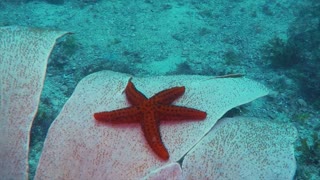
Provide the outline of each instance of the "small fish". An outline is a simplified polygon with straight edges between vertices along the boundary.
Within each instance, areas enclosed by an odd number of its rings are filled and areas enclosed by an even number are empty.
[[[244,76],[244,74],[237,73],[235,74],[229,74],[218,76],[213,77],[215,78],[239,78]]]

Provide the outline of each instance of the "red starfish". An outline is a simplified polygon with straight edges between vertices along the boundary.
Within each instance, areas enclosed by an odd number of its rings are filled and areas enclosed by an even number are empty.
[[[170,104],[185,93],[185,87],[174,87],[160,92],[148,99],[139,91],[135,87],[133,83],[129,79],[127,86],[125,90],[126,97],[128,101],[132,106],[125,108],[108,112],[100,112],[94,114],[94,118],[99,121],[109,122],[114,124],[119,123],[140,123],[144,134],[147,141],[150,146],[157,155],[164,160],[169,160],[169,154],[162,141],[159,128],[160,124],[160,121],[187,120],[192,120],[199,119],[201,120],[206,118],[206,112],[190,108],[179,106],[172,105]]]

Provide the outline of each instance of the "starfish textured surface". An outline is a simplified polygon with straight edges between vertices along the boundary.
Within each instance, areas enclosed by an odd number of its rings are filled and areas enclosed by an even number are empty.
[[[187,107],[171,105],[175,100],[183,95],[185,91],[185,87],[175,87],[161,91],[150,98],[149,99],[139,91],[135,87],[133,83],[129,79],[127,86],[125,90],[126,97],[131,106],[126,108],[111,111],[107,112],[100,112],[94,114],[94,118],[99,121],[107,122],[115,124],[118,123],[140,123],[145,137],[148,143],[152,149],[161,159],[165,160],[169,160],[169,154],[162,141],[160,133],[160,121],[169,121],[192,120],[202,120],[206,118],[206,112]]]

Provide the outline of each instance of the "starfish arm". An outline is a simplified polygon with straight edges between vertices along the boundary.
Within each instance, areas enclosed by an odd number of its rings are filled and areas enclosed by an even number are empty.
[[[185,87],[184,86],[180,87],[175,87],[165,90],[162,91],[156,94],[149,99],[155,101],[155,103],[159,104],[163,104],[168,105],[170,104],[178,98],[182,96],[183,95],[185,91]]]
[[[139,122],[140,120],[141,115],[139,109],[136,107],[130,107],[126,108],[117,110],[109,111],[94,113],[94,118],[98,121],[109,122],[114,124],[121,123],[132,123]]]
[[[148,99],[141,93],[141,92],[136,89],[134,85],[131,81],[131,78],[128,82],[128,83],[125,90],[126,97],[130,104],[134,106],[137,105],[138,105],[142,102]]]
[[[162,141],[159,126],[159,122],[157,121],[156,120],[153,112],[148,112],[144,114],[143,123],[141,123],[142,129],[145,137],[148,143],[151,148],[160,158],[164,160],[168,160],[169,158],[169,154]]]
[[[196,109],[179,106],[167,105],[158,105],[157,110],[157,117],[159,121],[163,121],[161,120],[168,121],[172,121],[191,120],[202,120],[206,118],[207,113]]]

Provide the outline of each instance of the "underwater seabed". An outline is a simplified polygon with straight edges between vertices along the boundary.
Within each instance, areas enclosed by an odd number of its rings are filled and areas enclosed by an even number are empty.
[[[132,77],[131,75],[108,71],[101,71],[89,75],[79,82],[75,90],[49,129],[36,173],[35,179],[61,179],[65,178],[74,179],[110,179],[118,178],[122,179],[137,178],[155,179],[161,177],[177,179],[203,179],[207,178],[222,179],[249,178],[260,179],[291,179],[295,176],[296,166],[293,143],[297,140],[297,131],[292,125],[272,123],[267,120],[250,117],[238,117],[219,119],[230,109],[268,94],[268,90],[262,85],[249,79],[241,77],[229,78],[216,78],[209,76],[178,75],[174,76],[157,76],[145,78]],[[28,179],[28,146],[31,125],[36,113],[45,75],[47,61],[56,39],[68,32],[53,31],[20,27],[3,27],[0,31],[1,42],[0,47],[0,52],[2,56],[1,67],[1,147],[1,160],[0,175],[6,179]],[[119,127],[110,127],[96,124],[93,118],[95,112],[127,106],[123,92],[127,82],[130,78],[149,97],[160,90],[174,86],[186,86],[187,94],[174,103],[206,111],[209,116],[202,122],[168,123],[161,124],[162,139],[170,154],[170,158],[167,162],[159,159],[145,143],[142,132],[137,125],[126,125]]]
[[[0,42],[0,110],[0,133],[5,135],[0,138],[0,158],[0,172],[8,172],[16,166],[21,177],[26,177],[27,162],[29,179],[34,179],[38,164],[43,167],[43,162],[38,163],[41,155],[43,160],[49,149],[43,151],[43,146],[48,147],[50,137],[54,136],[49,127],[58,127],[57,122],[78,124],[68,128],[79,137],[92,136],[82,132],[79,136],[78,125],[89,134],[87,127],[99,128],[112,133],[107,137],[119,136],[120,139],[127,139],[127,133],[136,138],[126,146],[115,139],[107,141],[104,135],[97,137],[89,142],[108,146],[95,154],[106,153],[123,163],[143,161],[145,157],[156,162],[141,169],[144,174],[138,177],[153,177],[158,173],[172,172],[177,179],[187,177],[218,174],[224,176],[234,166],[248,167],[254,163],[246,162],[251,158],[255,159],[258,154],[265,158],[266,142],[255,143],[254,138],[264,134],[252,134],[249,127],[255,127],[255,123],[246,125],[247,129],[238,123],[238,130],[228,124],[249,121],[260,122],[267,130],[270,125],[276,129],[282,125],[294,126],[299,135],[287,133],[285,141],[288,149],[293,141],[295,149],[286,154],[291,157],[295,156],[297,165],[294,179],[319,179],[320,175],[320,110],[320,70],[320,30],[320,0],[242,1],[224,1],[170,0],[164,1],[142,0],[125,0],[121,1],[103,0],[0,0],[0,25],[1,29]],[[162,122],[160,128],[164,145],[169,150],[170,161],[161,161],[147,143],[139,125],[114,127],[109,125],[84,124],[81,120],[86,119],[86,123],[95,123],[91,113],[124,108],[131,105],[125,102],[126,98],[124,91],[129,77],[139,90],[149,98],[161,90],[178,86],[186,86],[185,94],[172,104],[196,108],[208,112],[208,116],[205,121],[185,122]],[[120,89],[113,89],[112,104],[105,102],[97,104],[88,100],[79,103],[89,107],[74,115],[63,116],[67,107],[72,107],[76,97],[84,101],[84,97],[96,98],[99,103],[102,97],[108,98],[108,89],[115,86]],[[190,134],[188,144],[172,145],[171,127],[181,134],[188,123],[201,129],[198,133],[184,132]],[[135,146],[131,149],[141,151],[134,161],[130,159],[121,160],[133,141]],[[214,99],[217,94],[213,91],[205,91],[204,87],[212,88],[213,84],[206,86],[207,83],[219,84],[222,99]],[[253,92],[258,92],[263,88],[265,93],[248,95],[236,103],[234,102],[252,88],[249,84],[260,87]],[[81,150],[96,151],[91,149],[95,145],[81,140]],[[236,152],[229,156],[220,155],[227,149],[233,149],[237,147],[245,153]],[[244,177],[253,176],[254,172],[238,168],[235,172],[240,174]],[[22,39],[32,42],[30,47],[16,48]],[[265,138],[276,139],[283,131],[275,132],[270,130],[275,136],[268,133]],[[58,166],[57,171],[61,170],[60,162],[56,161],[43,172],[48,173],[52,166]],[[225,137],[229,131],[221,133],[226,126],[238,132]],[[202,169],[200,175],[188,169],[189,175],[184,173],[192,164],[194,169]],[[99,162],[101,168],[117,171],[108,167],[109,163]],[[84,162],[83,157],[72,161],[74,166]],[[64,141],[63,147],[73,147],[79,145]],[[97,86],[102,91],[107,91],[93,97],[89,92],[98,93]],[[237,139],[238,136],[254,142],[250,144]],[[69,157],[58,148],[53,153],[61,153],[61,157]],[[223,82],[235,88],[224,90]],[[235,82],[241,82],[249,88],[236,86]],[[226,143],[213,143],[223,141],[238,142],[234,145]],[[207,147],[212,146],[212,155],[207,155]],[[94,162],[94,153],[85,160]],[[80,94],[81,83],[88,84]],[[15,38],[10,39],[9,31],[15,32]],[[118,154],[108,153],[110,148],[115,149]],[[206,129],[202,129],[202,123],[209,123]],[[242,144],[251,148],[247,151],[243,150]],[[80,168],[71,171],[76,173],[84,170]],[[17,107],[12,107],[22,101],[26,101]],[[73,33],[53,31],[58,29]],[[111,81],[111,77],[120,80],[116,82]],[[221,162],[231,162],[220,167]],[[201,164],[197,162],[199,158],[204,159]],[[31,33],[29,38],[22,33]],[[291,158],[288,166],[294,165]],[[207,82],[202,82],[201,77],[206,78]],[[220,137],[213,136],[220,131]],[[21,148],[12,147],[20,144]],[[195,161],[190,163],[191,156]],[[37,42],[45,42],[36,46]],[[192,84],[188,79],[195,80]],[[223,104],[224,100],[231,100]],[[43,38],[51,35],[49,39]],[[267,162],[273,161],[267,158]]]

